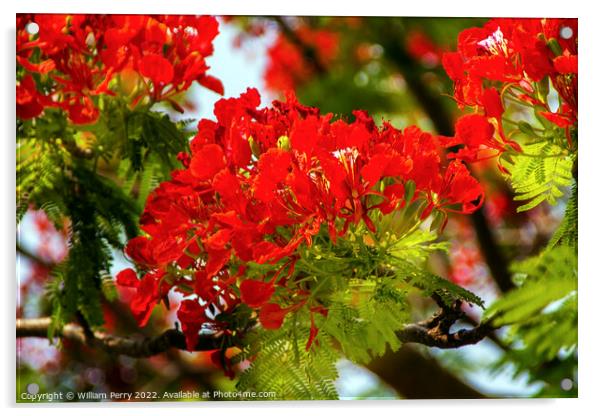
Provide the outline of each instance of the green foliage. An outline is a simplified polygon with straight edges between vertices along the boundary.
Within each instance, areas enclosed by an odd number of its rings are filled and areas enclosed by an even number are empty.
[[[450,281],[439,276],[433,274],[403,259],[397,258],[393,258],[391,262],[395,267],[395,273],[410,285],[422,292],[423,296],[428,297],[434,294],[438,294],[446,304],[451,305],[457,300],[461,300],[484,308],[484,303],[482,299],[470,291],[457,285]]]
[[[276,392],[276,400],[333,400],[338,398],[334,383],[338,375],[335,364],[339,356],[326,337],[318,336],[315,342],[319,342],[320,348],[305,349],[305,341],[310,333],[307,324],[309,316],[296,316],[292,319],[287,319],[283,327],[274,331],[256,329],[248,335],[248,346],[243,352],[233,358],[234,363],[252,357],[252,364],[241,376],[236,388],[242,391]]]
[[[549,243],[549,247],[554,247],[558,245],[567,245],[571,247],[577,247],[578,237],[578,193],[577,184],[575,183],[572,188],[571,195],[566,207],[564,217],[551,239]]]
[[[515,200],[520,201],[529,201],[518,207],[517,212],[530,210],[545,201],[551,204],[555,204],[559,198],[564,195],[564,189],[573,183],[572,170],[575,155],[569,155],[564,152],[562,147],[548,141],[541,141],[523,146],[523,153],[517,153],[504,159],[503,164],[511,173],[511,184],[516,193]]]
[[[574,395],[576,392],[566,392],[559,388],[561,380],[574,377],[577,361],[576,354],[578,321],[577,310],[577,257],[576,248],[568,245],[557,245],[548,247],[541,255],[514,264],[512,269],[517,279],[523,282],[521,286],[505,295],[493,304],[486,312],[486,319],[491,319],[495,325],[508,325],[506,338],[513,343],[513,348],[497,364],[498,369],[511,365],[516,376],[527,372],[531,381],[539,381],[543,380],[547,382],[538,395],[545,396]]]
[[[176,166],[175,157],[179,152],[187,149],[187,140],[182,130],[188,122],[177,125],[172,122],[167,115],[148,111],[136,111],[127,115],[127,139],[123,143],[123,157],[131,162],[131,169],[135,171],[141,171],[147,164],[149,156],[153,155],[157,160],[156,165],[163,167],[164,179],[169,178],[169,174]]]
[[[541,312],[552,303],[563,299],[577,290],[577,258],[573,247],[560,246],[546,251],[539,256],[514,264],[512,270],[515,274],[516,279],[525,280],[522,285],[494,303],[487,311],[486,317],[493,320],[493,325],[500,326],[529,321],[536,316],[541,317]]]
[[[54,291],[52,304],[54,309],[55,327],[58,327],[79,313],[90,326],[94,327],[103,324],[101,301],[108,294],[107,287],[102,278],[109,274],[112,261],[112,248],[119,249],[123,247],[123,233],[130,239],[137,234],[138,206],[112,182],[96,175],[83,167],[76,164],[71,172],[69,182],[64,184],[60,198],[66,209],[63,215],[70,219],[69,230],[69,254],[63,265],[55,269],[54,277],[56,281],[50,286]]]
[[[234,361],[239,362],[250,359],[251,364],[241,377],[238,388],[242,390],[275,391],[279,399],[328,399],[337,398],[332,382],[336,379],[335,361],[342,356],[358,363],[366,363],[390,350],[395,351],[402,346],[397,334],[411,320],[408,296],[411,291],[427,297],[436,293],[449,305],[459,299],[482,306],[482,300],[469,291],[424,270],[424,262],[433,251],[446,249],[446,245],[437,242],[432,233],[399,223],[413,217],[414,213],[408,216],[389,218],[374,223],[394,224],[395,233],[380,231],[371,235],[363,224],[352,229],[333,246],[327,236],[327,230],[322,230],[311,247],[303,251],[295,269],[296,277],[293,281],[302,281],[310,297],[307,303],[324,307],[329,311],[325,316],[315,311],[312,318],[305,307],[287,317],[281,329],[272,332],[255,327],[245,338],[247,344]],[[305,349],[309,335],[311,318],[319,332],[309,351]],[[250,268],[246,274],[261,276],[265,273],[262,264]]]
[[[53,321],[49,336],[64,323],[77,318],[93,328],[103,324],[102,299],[115,299],[115,290],[108,281],[114,251],[123,249],[124,241],[138,234],[138,219],[143,205],[149,193],[160,181],[168,178],[176,163],[176,153],[187,149],[186,122],[173,123],[167,115],[150,111],[146,108],[131,111],[117,99],[106,102],[100,118],[94,125],[78,126],[69,124],[61,112],[48,109],[43,117],[27,121],[17,121],[17,218],[19,222],[29,208],[42,209],[58,229],[68,226],[69,248],[68,258],[53,271],[53,279],[48,285]]]
[[[337,293],[332,297],[328,306],[328,315],[319,324],[320,330],[329,335],[336,340],[345,356],[355,362],[366,363],[376,356],[380,356],[386,352],[387,346],[395,351],[402,345],[395,334],[409,321],[408,305],[406,298],[407,290],[397,288],[392,278],[382,278],[375,282],[351,281],[352,290]]]

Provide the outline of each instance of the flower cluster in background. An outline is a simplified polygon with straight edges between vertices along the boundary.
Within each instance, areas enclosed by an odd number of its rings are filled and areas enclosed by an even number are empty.
[[[328,67],[337,55],[339,37],[337,33],[329,30],[318,30],[305,26],[300,26],[293,31],[293,36],[301,42],[304,49],[300,49],[298,44],[294,44],[284,33],[280,33],[275,42],[267,52],[269,61],[264,75],[267,88],[272,91],[279,92],[290,90],[312,78],[317,70],[316,65],[320,67]],[[308,59],[307,53],[315,53],[314,62]]]
[[[36,15],[20,15],[17,19],[17,58],[19,79],[17,86],[17,116],[22,119],[36,118],[47,108],[60,108],[67,113],[70,121],[75,124],[93,124],[99,117],[98,97],[117,94],[127,97],[131,108],[146,99],[152,103],[165,100],[177,106],[173,99],[174,95],[187,90],[195,80],[205,87],[222,94],[223,88],[220,81],[207,73],[208,67],[205,59],[213,53],[213,40],[218,33],[218,22],[213,16],[83,15],[40,14]]]

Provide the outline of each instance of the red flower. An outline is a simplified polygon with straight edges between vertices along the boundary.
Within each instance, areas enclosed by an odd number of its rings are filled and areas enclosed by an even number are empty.
[[[35,81],[31,75],[27,75],[17,84],[16,95],[16,112],[18,117],[22,119],[29,119],[37,117],[42,113],[44,106],[42,99],[36,88]]]
[[[461,212],[467,214],[471,213],[480,208],[484,201],[484,190],[480,184],[470,173],[464,164],[454,159],[450,164],[446,170],[441,189],[438,193],[439,200],[438,205],[443,206],[461,205]]]
[[[28,100],[29,106],[18,110],[19,117],[32,118],[42,113],[39,107],[53,106],[65,110],[74,124],[86,124],[95,122],[100,114],[94,97],[101,95],[112,95],[117,91],[127,91],[132,107],[144,100],[151,101],[172,100],[172,96],[188,89],[194,81],[220,94],[224,91],[220,81],[206,73],[208,68],[204,59],[213,53],[212,41],[219,31],[216,18],[204,16],[138,16],[118,15],[109,16],[93,15],[28,15],[17,18],[17,64],[27,72],[22,82],[28,83],[28,74],[37,73],[46,75],[43,85],[36,86],[38,93],[44,100]],[[40,28],[39,35],[28,35],[26,25],[30,22],[36,22]],[[29,95],[33,97],[31,85],[28,84]],[[152,82],[144,83],[143,77],[148,78]],[[26,106],[23,96],[20,105]]]
[[[504,148],[494,138],[494,126],[489,122],[485,116],[473,114],[471,115],[465,115],[459,118],[455,125],[456,131],[455,137],[450,143],[450,145],[464,144],[463,148],[454,153],[450,153],[448,157],[454,157],[469,162],[474,162],[479,160],[483,157],[480,152],[491,149],[495,150],[499,153]]]
[[[433,209],[468,213],[478,208],[482,202],[482,191],[478,183],[460,162],[441,163],[442,139],[413,127],[401,131],[386,123],[380,129],[365,112],[356,112],[354,121],[334,120],[331,114],[321,115],[318,109],[301,106],[293,95],[285,102],[275,102],[271,108],[258,109],[260,98],[256,90],[249,90],[238,98],[220,100],[215,106],[216,122],[200,121],[199,131],[191,143],[192,157],[182,170],[173,171],[171,180],[163,183],[149,196],[141,220],[141,227],[147,235],[131,239],[125,253],[142,268],[150,271],[144,276],[168,276],[160,289],[140,291],[136,313],[144,318],[160,297],[172,289],[182,292],[190,299],[180,317],[187,322],[187,338],[192,346],[201,323],[216,330],[227,330],[227,322],[217,318],[242,301],[257,312],[260,323],[267,329],[280,328],[286,315],[306,303],[306,290],[296,283],[295,266],[301,246],[309,247],[325,225],[333,245],[353,224],[377,231],[372,218],[389,213],[405,203],[405,187],[410,180],[417,188],[413,200],[422,198],[430,204],[425,216]],[[493,127],[485,116],[475,116],[469,127],[460,130],[458,141],[471,148],[492,142]],[[278,267],[270,282],[241,277],[248,262]],[[318,332],[314,325],[308,345],[312,344]],[[129,272],[119,279],[130,282]],[[233,267],[241,271],[232,277]]]
[[[497,120],[497,129],[504,143],[509,145],[520,151],[519,146],[506,140],[502,126],[503,102],[499,92],[508,91],[527,106],[534,107],[539,113],[544,106],[546,118],[550,114],[548,106],[536,93],[536,83],[548,76],[564,102],[569,106],[554,118],[556,124],[568,127],[576,122],[577,102],[577,24],[576,19],[495,19],[490,21],[482,28],[472,28],[462,31],[458,37],[458,51],[443,55],[443,66],[454,83],[454,96],[460,106],[469,105],[483,108],[486,115]]]

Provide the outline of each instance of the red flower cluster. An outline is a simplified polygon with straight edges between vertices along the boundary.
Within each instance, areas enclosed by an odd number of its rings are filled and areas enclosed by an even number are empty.
[[[419,30],[413,30],[408,35],[406,41],[406,47],[409,54],[413,57],[421,62],[426,68],[433,68],[439,65],[441,61],[443,50],[437,45],[434,42],[426,33]]]
[[[345,234],[350,225],[362,223],[374,231],[372,211],[388,214],[404,203],[405,183],[413,181],[416,187],[415,198],[427,201],[423,219],[434,209],[472,213],[483,202],[483,190],[461,162],[453,161],[446,166],[438,138],[413,126],[401,131],[386,123],[380,129],[364,111],[355,111],[355,121],[333,120],[332,114],[321,115],[318,109],[302,106],[291,94],[286,102],[275,101],[272,108],[258,109],[260,97],[256,90],[250,89],[238,98],[220,100],[215,107],[216,122],[204,119],[199,122],[197,134],[191,142],[192,155],[181,157],[186,169],[174,171],[170,181],[162,183],[149,197],[140,222],[145,234],[128,242],[126,253],[144,272],[140,281],[132,269],[121,271],[117,278],[119,284],[138,289],[131,307],[141,325],[145,324],[154,306],[173,288],[187,296],[178,313],[190,349],[194,348],[201,326],[227,332],[227,322],[214,319],[220,312],[229,311],[241,302],[256,310],[261,324],[268,329],[279,328],[287,313],[306,305],[312,313],[326,314],[324,308],[309,303],[307,293],[296,286],[292,277],[297,258],[295,251],[303,244],[309,246],[322,227],[334,242]],[[245,271],[250,262],[258,264],[275,264],[274,271],[260,280],[246,277]],[[312,328],[310,345],[318,330]]]
[[[483,110],[484,116],[474,115],[459,120],[455,144],[464,144],[465,148],[456,156],[468,161],[480,160],[479,150],[485,149],[494,150],[498,155],[508,145],[520,151],[517,144],[507,140],[502,127],[502,116],[504,112],[503,97],[508,95],[517,101],[534,108],[539,113],[560,127],[567,128],[575,124],[577,119],[577,19],[492,19],[482,28],[469,28],[458,34],[458,51],[443,54],[443,66],[455,85],[455,98],[460,106],[474,106]],[[538,94],[538,82],[544,80],[547,86],[547,76],[563,101],[557,113],[552,112],[545,96]],[[493,118],[499,138],[494,138],[494,127],[488,120]]]
[[[483,258],[477,242],[474,230],[471,226],[469,221],[465,221],[465,218],[455,218],[450,224],[452,238],[449,253],[449,260],[450,258],[448,273],[449,279],[456,284],[465,287],[475,287],[479,285],[485,285],[492,280],[489,278],[487,266]]]
[[[266,87],[275,92],[293,90],[297,86],[309,80],[316,71],[315,65],[308,61],[307,52],[302,48],[311,48],[318,65],[325,68],[330,65],[336,56],[338,48],[338,37],[337,33],[324,29],[318,30],[312,29],[306,26],[301,26],[293,32],[303,46],[291,42],[285,34],[280,33],[275,42],[267,52],[268,56],[268,64],[264,76]]]
[[[46,106],[64,109],[74,124],[85,124],[94,122],[100,114],[95,97],[106,94],[113,96],[118,85],[122,94],[130,98],[132,107],[145,97],[150,97],[151,102],[170,100],[173,95],[188,89],[194,80],[206,87],[223,95],[223,88],[219,80],[205,73],[208,69],[205,59],[213,53],[212,41],[218,33],[218,24],[215,18],[206,16],[88,15],[39,14],[35,15],[17,15],[17,62],[23,70],[23,75],[17,85],[17,116],[23,119],[29,119],[39,116]],[[36,34],[27,33],[35,22],[40,31]]]

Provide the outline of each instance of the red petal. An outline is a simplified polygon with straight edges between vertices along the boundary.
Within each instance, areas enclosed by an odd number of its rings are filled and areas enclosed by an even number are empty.
[[[217,78],[210,75],[202,75],[198,80],[199,84],[220,95],[224,95],[224,88],[222,82]]]
[[[149,241],[146,237],[138,236],[128,242],[125,248],[125,252],[127,256],[131,258],[135,263],[145,265],[152,265],[155,263],[151,255],[149,247]]]
[[[223,250],[208,250],[208,258],[206,266],[206,270],[208,278],[212,277],[223,268],[225,264],[229,261],[231,253],[231,249],[227,249]]]
[[[495,88],[491,87],[484,90],[481,99],[485,112],[488,117],[492,117],[498,119],[502,117],[504,110],[499,92]]]
[[[442,59],[442,63],[445,70],[451,79],[455,81],[460,79],[464,77],[463,61],[461,55],[456,52],[451,52],[447,53],[444,53]]]
[[[232,231],[227,229],[221,229],[209,237],[204,240],[205,247],[209,250],[224,250],[228,242],[230,242]]]
[[[291,157],[290,153],[281,149],[272,148],[262,155],[258,163],[259,174],[257,176],[254,185],[254,194],[256,198],[262,201],[267,202],[271,201],[274,197],[274,192],[277,188],[277,184],[285,179],[288,173],[291,162]]]
[[[361,175],[368,183],[370,187],[380,180],[387,165],[390,159],[389,155],[381,154],[375,154],[370,160],[361,170]]]
[[[459,140],[462,143],[469,147],[477,148],[481,145],[487,145],[488,147],[492,147],[492,139],[494,132],[494,127],[484,116],[475,114],[461,116],[456,123],[456,136]]]
[[[555,58],[553,62],[555,68],[559,73],[564,74],[578,74],[578,55],[563,55]]]
[[[139,286],[140,282],[135,271],[131,268],[120,271],[116,276],[116,283],[121,286],[127,287],[131,287],[135,288]]]
[[[205,313],[205,309],[199,304],[198,300],[188,299],[182,300],[182,302],[177,313],[178,320],[180,321],[186,340],[186,346],[189,351],[194,351],[198,342],[199,336],[199,332],[202,327],[203,323],[207,321],[207,317]]]
[[[247,279],[241,283],[240,288],[242,301],[252,308],[259,307],[268,302],[274,292],[274,288],[273,284],[255,280]]]
[[[165,57],[155,54],[150,54],[144,56],[140,62],[140,73],[144,76],[150,78],[153,84],[167,84],[172,81],[174,74],[174,70],[172,65]]]
[[[261,309],[259,313],[259,320],[262,325],[265,329],[269,329],[273,330],[278,329],[281,327],[285,317],[288,312],[287,310],[283,309],[278,305],[273,303],[269,303],[264,305]]]
[[[190,165],[190,172],[196,177],[202,180],[210,179],[211,178],[226,166],[224,153],[221,147],[216,144],[206,144],[198,152],[193,155]]]
[[[158,283],[159,283],[157,276],[151,273],[147,273],[142,279],[139,284],[136,294],[130,304],[130,308],[140,327],[145,326],[151,316],[154,306],[159,302],[160,298]]]

